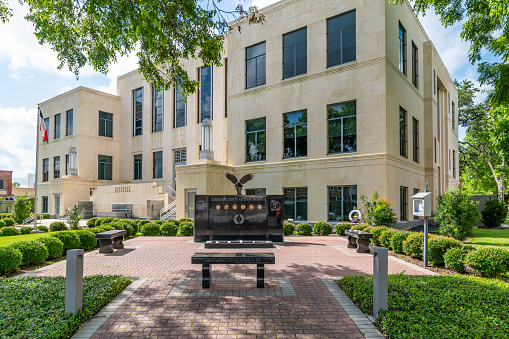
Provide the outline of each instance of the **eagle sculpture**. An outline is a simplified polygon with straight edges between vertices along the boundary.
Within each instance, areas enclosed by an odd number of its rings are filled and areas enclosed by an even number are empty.
[[[227,172],[225,175],[227,179],[229,179],[235,186],[237,193],[237,195],[242,195],[241,193],[243,185],[254,178],[254,176],[253,174],[249,174],[245,175],[240,179],[238,179],[233,175]]]

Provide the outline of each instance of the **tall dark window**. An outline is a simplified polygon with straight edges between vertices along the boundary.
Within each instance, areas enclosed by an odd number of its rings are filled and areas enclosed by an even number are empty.
[[[399,68],[405,76],[407,73],[407,68],[406,64],[407,60],[406,49],[406,31],[404,27],[403,27],[401,23],[399,23]]]
[[[417,119],[413,118],[412,117],[413,135],[413,161],[414,161],[418,163],[419,161],[419,122]]]
[[[455,104],[456,103],[452,102],[452,129],[455,130],[455,123],[456,125],[455,118]]]
[[[400,147],[400,155],[407,158],[407,113],[401,106],[399,109],[399,125]]]
[[[198,113],[198,123],[202,122],[205,119],[213,119],[212,98],[212,87],[213,83],[212,78],[212,66],[207,66],[199,69],[199,73],[200,89],[198,93]]]
[[[61,130],[61,114],[56,114],[54,120],[54,139],[56,139],[60,138]]]
[[[307,27],[294,32],[283,35],[283,79],[285,79],[307,73]]]
[[[44,160],[43,158],[43,168],[42,181],[45,182],[49,180],[49,158],[45,158]]]
[[[284,147],[283,158],[289,158],[307,156],[307,110],[283,114],[284,126]]]
[[[3,191],[4,187],[4,180],[0,180],[0,189],[2,189]]]
[[[285,212],[284,219],[307,220],[307,187],[301,187],[299,188],[284,188],[284,202]]]
[[[253,46],[246,48],[246,89],[266,84],[266,43],[264,42]]]
[[[356,143],[356,102],[354,101],[347,102],[328,106],[328,153],[331,154],[338,153],[355,152],[357,144]]]
[[[434,139],[434,162],[437,163],[437,140],[435,136]]]
[[[162,150],[157,152],[153,152],[153,178],[155,179],[164,177],[163,176],[163,154]]]
[[[225,81],[224,79],[225,86],[224,90],[225,94],[225,99],[224,97],[225,103],[224,101],[225,109],[225,117],[227,117],[228,107],[228,58],[225,58],[224,64],[225,68]]]
[[[433,70],[433,89],[435,95],[436,93],[436,72],[434,68]]]
[[[70,158],[69,154],[66,154],[65,157],[65,163],[66,161],[65,167],[66,165],[65,170],[65,174],[68,175],[68,171],[70,166]]]
[[[418,49],[412,40],[412,83],[417,89],[418,87]]]
[[[60,178],[60,156],[56,156],[58,157],[54,157],[54,179]]]
[[[179,91],[180,87],[179,86],[175,88],[174,93],[174,128],[176,128],[186,126],[187,120],[187,115],[186,113],[187,107],[185,98],[181,95]]]
[[[100,111],[99,112],[99,136],[108,137],[112,138],[113,136],[113,114]]]
[[[141,180],[142,178],[142,155],[140,154],[136,155],[134,155],[134,180]]]
[[[49,124],[49,117],[44,119],[44,123],[46,128],[46,130],[48,134],[48,140],[50,135]],[[42,135],[42,136],[44,140],[44,135]]]
[[[327,67],[330,67],[356,60],[356,11],[351,11],[351,12],[343,14],[327,20]]]
[[[42,213],[48,213],[48,196],[42,196]]]
[[[98,180],[112,180],[112,156],[110,156],[98,155]]]
[[[156,132],[163,131],[163,91],[156,88],[152,87],[152,132]]]
[[[456,157],[455,150],[452,150],[452,154],[453,170],[453,178],[456,178]]]
[[[138,88],[140,89],[135,89],[133,92],[133,112],[134,130],[133,132],[134,136],[142,135],[142,122],[143,100],[143,88]]]
[[[349,213],[356,208],[357,204],[357,188],[356,184],[351,186],[332,186],[328,187],[328,221],[349,221]]]
[[[407,203],[408,197],[408,188],[406,187],[401,186],[400,189],[400,221],[404,221],[408,220],[408,215],[407,211],[408,207],[408,201]]]
[[[436,114],[437,124],[437,139],[440,143],[440,90],[437,90],[437,110]]]
[[[266,195],[266,189],[264,188],[259,188],[257,189],[246,189],[245,191],[247,196],[248,195],[262,196]]]
[[[266,118],[262,118],[258,119],[246,121],[246,162],[257,161],[261,161],[266,160]]]
[[[74,135],[73,134],[73,110],[71,109],[66,112],[66,136]]]

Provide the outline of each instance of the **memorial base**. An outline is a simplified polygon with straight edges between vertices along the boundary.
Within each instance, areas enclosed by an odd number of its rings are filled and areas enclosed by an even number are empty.
[[[229,248],[233,249],[254,248],[274,248],[274,245],[272,241],[244,241],[240,240],[232,241],[220,241],[211,240],[206,241],[204,247],[207,249],[215,248],[213,249],[229,249]]]

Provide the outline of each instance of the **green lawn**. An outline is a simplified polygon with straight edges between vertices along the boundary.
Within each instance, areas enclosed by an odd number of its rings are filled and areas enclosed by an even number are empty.
[[[389,275],[388,311],[381,313],[374,325],[391,339],[429,338],[438,339],[473,338],[509,338],[509,284],[500,280],[466,276],[411,276],[399,274],[400,275]],[[360,309],[365,313],[372,314],[373,282],[372,276],[359,275],[355,276],[346,276],[336,282]]]
[[[16,242],[26,240],[33,240],[41,237],[48,236],[49,233],[39,233],[37,234],[31,234],[15,236],[4,236],[0,237],[0,247],[4,247]]]
[[[482,246],[486,245],[488,246],[509,247],[509,229],[481,229],[477,228],[479,229],[474,229],[473,233],[474,235],[471,244],[475,246]]]

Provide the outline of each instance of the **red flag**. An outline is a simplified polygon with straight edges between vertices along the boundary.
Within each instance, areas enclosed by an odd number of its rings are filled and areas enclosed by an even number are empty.
[[[45,122],[44,123],[44,118],[40,109],[39,110],[39,114],[40,112],[39,119],[39,128],[43,135],[43,140],[47,142],[45,143],[49,143],[48,134],[48,133]]]

